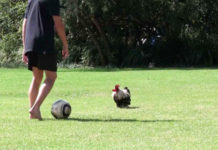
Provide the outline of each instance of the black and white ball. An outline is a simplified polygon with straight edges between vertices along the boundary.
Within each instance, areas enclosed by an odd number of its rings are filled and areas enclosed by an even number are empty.
[[[68,118],[71,112],[71,107],[69,103],[67,101],[63,100],[58,100],[56,101],[52,104],[51,113],[56,119],[64,119]]]

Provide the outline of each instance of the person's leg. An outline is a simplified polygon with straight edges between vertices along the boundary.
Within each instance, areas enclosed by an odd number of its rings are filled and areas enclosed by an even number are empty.
[[[39,89],[43,76],[43,71],[38,69],[39,68],[33,67],[32,68],[33,78],[29,88],[28,94],[29,98],[29,105],[31,109],[33,105],[34,104],[38,94]],[[34,117],[30,115],[30,118],[32,118]]]
[[[41,119],[40,107],[42,103],[51,90],[57,77],[57,76],[56,72],[49,71],[45,71],[46,77],[44,82],[41,86],[39,90],[39,91],[38,95],[34,104],[30,110],[30,114],[33,116],[35,117],[33,118]]]

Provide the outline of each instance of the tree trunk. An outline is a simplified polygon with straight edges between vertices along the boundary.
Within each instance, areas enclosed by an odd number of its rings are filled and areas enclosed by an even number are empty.
[[[109,43],[104,31],[101,26],[97,19],[93,16],[92,18],[91,16],[91,20],[97,29],[100,34],[102,40],[106,51],[106,56],[108,57],[107,60],[108,62],[110,59],[110,48]]]
[[[90,29],[87,25],[89,24],[87,22],[86,24],[85,18],[84,20],[82,16],[79,16],[79,20],[80,20],[82,25],[88,30],[89,34],[90,35],[92,40],[98,51],[100,57],[101,63],[101,65],[105,66],[106,64],[106,60],[101,49],[101,47],[94,35],[93,35],[91,30]]]
[[[83,10],[79,9],[78,4],[78,0],[74,0],[73,2],[76,7],[77,10],[76,11],[78,19],[84,27],[85,28],[88,30],[88,34],[90,35],[93,42],[99,54],[100,58],[101,65],[105,66],[106,64],[106,60],[103,54],[101,47],[99,43],[93,34],[89,27],[87,22],[86,22],[84,18],[86,18],[82,16],[83,14],[82,15],[82,11]]]

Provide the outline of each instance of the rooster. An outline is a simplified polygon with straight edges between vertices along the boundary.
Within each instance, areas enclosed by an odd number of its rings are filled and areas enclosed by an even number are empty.
[[[130,90],[126,87],[123,89],[118,88],[121,86],[119,85],[115,85],[115,89],[111,90],[113,91],[112,93],[112,97],[114,100],[117,106],[118,107],[122,108],[123,107],[128,107],[130,104],[131,99]]]

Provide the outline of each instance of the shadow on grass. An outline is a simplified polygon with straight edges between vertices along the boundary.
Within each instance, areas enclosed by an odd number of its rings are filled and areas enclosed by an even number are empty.
[[[151,122],[149,123],[164,122],[176,122],[179,120],[145,120],[129,119],[86,119],[82,118],[84,119],[80,118],[68,118],[70,119],[66,119],[69,120],[83,122],[143,122],[147,123]]]
[[[133,122],[136,123],[134,122],[150,123],[164,123],[162,122],[170,123],[175,122],[179,122],[182,120],[145,120],[129,119],[105,119],[89,118],[77,118],[73,117],[75,118],[62,119],[58,119],[46,118],[42,120],[44,121],[48,121],[46,120],[53,121],[70,121],[85,122],[127,122],[131,123],[129,122]]]
[[[218,68],[218,66],[213,66],[215,67],[162,67],[148,68],[146,67],[142,68],[144,67],[139,68],[141,67],[124,68],[109,68],[105,67],[99,68],[98,67],[94,68],[91,68],[87,67],[89,68],[84,67],[83,69],[83,67],[79,68],[61,68],[57,71],[60,72],[114,72],[131,71],[155,71],[170,70],[168,71],[173,70],[189,71],[196,70],[217,70]]]
[[[131,107],[124,107],[119,109],[139,109],[140,107],[135,106],[137,107],[133,107],[129,106]]]

